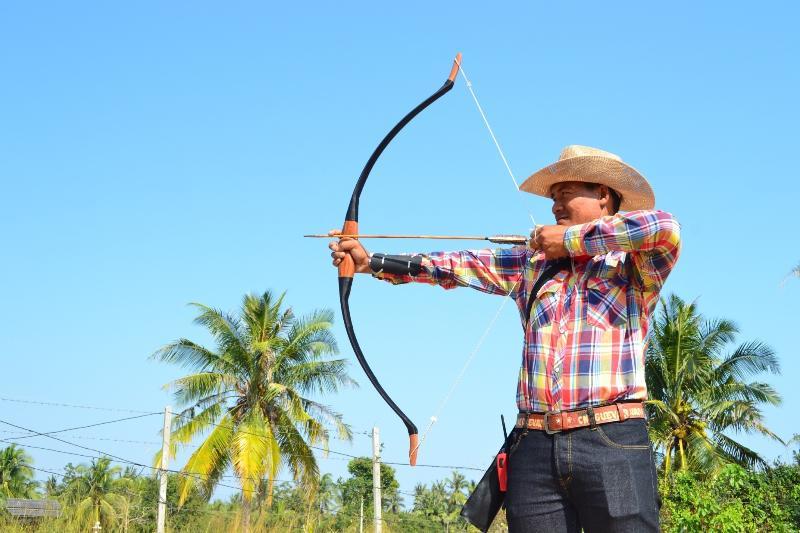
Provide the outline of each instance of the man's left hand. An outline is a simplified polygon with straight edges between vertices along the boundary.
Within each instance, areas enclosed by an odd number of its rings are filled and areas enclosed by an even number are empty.
[[[554,259],[567,257],[568,253],[564,245],[564,237],[567,227],[559,225],[545,225],[541,226],[537,226],[531,233],[530,247],[535,250],[542,251],[547,259]]]

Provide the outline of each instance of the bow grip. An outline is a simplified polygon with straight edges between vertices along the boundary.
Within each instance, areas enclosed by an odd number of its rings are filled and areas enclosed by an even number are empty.
[[[352,257],[348,252],[338,267],[338,276],[341,278],[353,278],[355,273],[355,265]],[[346,220],[343,225],[342,234],[349,235],[358,235],[358,221]]]

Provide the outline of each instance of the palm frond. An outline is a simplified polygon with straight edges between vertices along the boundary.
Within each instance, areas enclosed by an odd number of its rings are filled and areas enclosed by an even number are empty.
[[[275,469],[280,460],[280,454],[276,453],[278,445],[268,422],[257,410],[253,410],[248,413],[247,418],[240,423],[232,437],[231,448],[232,466],[242,485],[244,499],[248,500],[252,499],[258,490],[260,480],[269,472]]]
[[[731,401],[740,401],[752,403],[760,403],[776,406],[782,404],[782,399],[780,395],[771,385],[761,382],[744,383],[728,378],[725,382],[718,383],[708,389],[700,398],[718,402]]]
[[[190,368],[199,370],[210,369],[216,369],[229,372],[234,370],[224,358],[223,356],[208,349],[187,339],[182,338],[177,341],[166,345],[152,354],[150,358],[164,362],[176,364],[186,368]]]
[[[767,467],[768,463],[755,451],[736,441],[722,433],[718,433],[714,439],[718,448],[723,456],[729,461],[749,468],[762,467]]]
[[[276,424],[281,428],[280,434],[276,434],[278,437],[278,441],[289,468],[294,478],[309,486],[314,486],[319,478],[319,468],[312,450],[308,445],[302,435],[294,425],[291,420],[285,417],[277,418]]]
[[[724,347],[735,340],[735,337],[738,332],[738,328],[732,321],[724,319],[713,319],[704,321],[700,328],[699,350],[708,354],[712,357],[718,357]]]
[[[289,343],[284,349],[291,353],[294,349],[294,345],[301,343],[310,338],[314,342],[318,342],[324,345],[329,352],[318,354],[321,355],[334,354],[338,352],[337,344],[334,337],[329,331],[334,321],[334,314],[332,310],[328,309],[316,310],[308,315],[298,318],[293,324],[286,337]]]
[[[343,359],[335,360],[311,361],[294,365],[287,368],[280,368],[275,379],[279,379],[288,386],[295,387],[304,394],[313,393],[323,395],[337,392],[342,387],[357,387],[357,382],[348,376],[346,369],[349,362]]]
[[[218,478],[224,470],[231,462],[231,444],[233,432],[232,421],[226,415],[211,431],[196,450],[192,453],[182,471],[182,475],[179,484],[179,506],[183,505],[192,491],[198,488],[209,494]]]
[[[204,433],[213,427],[217,421],[223,417],[223,407],[218,404],[214,404],[196,414],[191,410],[186,410],[177,414],[173,419],[170,437],[170,458],[174,458],[180,445],[190,444],[196,437]],[[161,460],[161,450],[155,454],[153,465],[156,466],[160,464]]]
[[[240,369],[247,368],[243,365],[247,359],[248,336],[242,329],[241,320],[235,316],[199,303],[192,303],[191,305],[199,309],[201,313],[194,319],[195,323],[208,329],[214,338],[218,346],[218,350],[221,354],[225,354],[227,360],[236,365]]]
[[[352,440],[352,431],[343,421],[343,417],[340,413],[333,411],[330,407],[306,398],[302,400],[304,409],[310,416],[309,421],[306,422],[306,429],[312,442],[322,442],[327,446],[328,433],[326,427],[331,424],[336,429],[338,438],[348,441]]]
[[[211,371],[213,372],[200,372],[188,375],[170,382],[166,387],[173,392],[178,405],[183,406],[190,405],[195,402],[199,402],[208,397],[218,397],[234,390],[238,384],[238,380],[236,376],[230,374]]]
[[[780,373],[780,364],[775,352],[770,347],[759,341],[751,341],[739,345],[734,352],[727,356],[719,365],[716,370],[717,379],[721,379],[727,376],[740,380],[746,379],[753,375],[765,372],[776,374]]]

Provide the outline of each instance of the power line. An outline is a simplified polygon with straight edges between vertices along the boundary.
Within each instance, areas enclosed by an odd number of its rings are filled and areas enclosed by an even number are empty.
[[[82,404],[73,404],[61,402],[54,402],[1,397],[0,401],[47,406],[105,411],[118,412],[123,412],[148,415],[152,413],[148,411],[137,410],[125,408],[115,408],[94,406]],[[371,438],[371,432],[367,430],[352,430],[350,434],[357,435],[363,435]],[[340,438],[330,435],[329,439],[349,442],[349,440]],[[177,416],[185,417],[185,415],[174,413]],[[156,414],[163,414],[159,410]]]
[[[441,465],[422,464],[418,464],[413,468],[441,468],[461,470],[484,471],[482,468],[467,466]],[[354,459],[362,458],[367,456],[360,456],[308,444],[309,448],[327,453],[330,453]],[[209,423],[209,425],[238,432],[243,434],[250,435],[263,439],[266,438],[261,435],[223,424]],[[381,461],[381,463],[389,465],[410,467],[412,466],[406,463],[397,462]],[[179,413],[175,413],[176,416],[190,420],[194,418]]]
[[[146,411],[123,408],[102,407],[85,405],[74,404],[54,402],[31,400],[19,399],[0,397],[0,401],[37,405],[70,408],[116,412],[124,412],[136,414],[149,414],[151,411]]]
[[[82,435],[70,435],[70,439],[76,439],[93,440],[114,442],[123,443],[149,445],[147,446],[155,445],[160,445],[161,443],[154,441],[149,441],[131,440],[111,438]],[[21,431],[0,430],[0,433],[3,433],[13,435],[24,435],[32,438],[32,436]],[[51,435],[53,432],[49,432]]]
[[[486,470],[481,468],[475,467],[455,465],[445,465],[423,464],[417,464],[412,468],[431,468],[442,469],[459,470],[482,471]],[[401,466],[410,467],[412,466],[406,463],[380,461],[384,464],[396,466]]]
[[[135,413],[139,415],[92,424],[74,427],[48,432],[39,432],[31,431],[32,435],[25,435],[18,437],[13,437],[14,440],[39,436],[44,436],[124,421],[163,413],[159,412],[149,412],[124,408],[114,408],[56,402],[29,400],[0,397],[0,401],[59,407],[84,409],[106,411]],[[417,468],[430,468],[481,471],[485,469],[470,466],[450,465],[416,464]],[[357,459],[365,456],[352,454],[309,444],[309,448],[328,454],[333,454],[350,459]],[[406,463],[402,462],[382,461],[383,464],[396,466],[411,467]],[[363,435],[371,438],[371,431],[351,431],[351,434]],[[261,435],[243,430],[237,430],[241,433],[251,435],[262,439],[266,438]],[[231,430],[237,429],[223,424],[209,423],[213,426]],[[172,413],[176,416],[190,420],[195,420],[190,416],[180,413]],[[351,442],[346,439],[342,439],[330,435],[327,439]],[[112,457],[109,453],[90,450]],[[106,439],[111,442],[122,441],[117,439]],[[332,457],[323,457],[323,459],[337,459]],[[68,443],[80,447],[78,444]],[[95,440],[104,440],[99,438]]]
[[[143,418],[149,416],[161,414],[160,412],[153,412],[149,413],[143,414],[128,417],[79,426],[71,427],[63,429],[41,433],[34,435],[26,435],[18,437],[14,437],[13,439],[22,439],[40,436],[49,436],[55,434],[94,427],[136,419]]]
[[[4,439],[0,439],[0,442],[12,444],[21,446],[25,448],[34,449],[58,453],[80,457],[88,458],[93,459],[99,459],[103,456],[90,455],[62,450],[55,449],[39,446],[28,444],[26,443],[20,444],[16,442]]]
[[[150,469],[156,471],[161,471],[162,469],[120,457],[113,454],[85,446],[27,428],[14,424],[4,420],[0,420],[0,423],[4,424],[61,442],[82,449],[96,453],[119,462]],[[167,469],[162,470],[183,476],[192,477],[201,481],[207,481],[197,476],[201,476],[210,477],[206,474],[200,473],[191,473]],[[248,489],[227,485],[217,482],[218,486],[249,492],[258,492]],[[51,451],[70,454],[98,459],[103,457],[94,457],[81,454],[52,449],[48,451]],[[3,440],[5,443],[10,441]],[[17,444],[15,441],[10,443]],[[28,446],[34,448],[34,446]]]
[[[25,448],[34,449],[85,458],[94,459],[108,458],[113,460],[118,463],[128,464],[139,467],[158,471],[160,469],[150,466],[134,461],[111,455],[99,450],[95,451],[100,455],[90,455],[72,451],[62,450],[29,444],[25,443],[21,444],[9,441],[5,439],[0,439],[1,442],[20,445]],[[197,478],[199,476],[210,477],[206,474],[198,472],[190,472],[166,469],[167,472],[179,475]],[[283,479],[276,478],[272,480],[277,483],[299,483],[295,480]],[[223,475],[219,478],[228,479],[240,479],[240,477],[235,475]],[[219,485],[227,488],[240,489],[239,487],[233,487],[229,485],[219,484]],[[255,481],[255,478],[250,479]]]

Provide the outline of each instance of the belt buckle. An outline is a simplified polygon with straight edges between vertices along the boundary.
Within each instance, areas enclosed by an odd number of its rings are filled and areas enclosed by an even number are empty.
[[[549,423],[549,416],[556,415],[560,413],[560,411],[546,411],[544,414],[543,424],[545,433],[549,435],[554,435],[552,434],[560,433],[563,429],[551,429]]]

